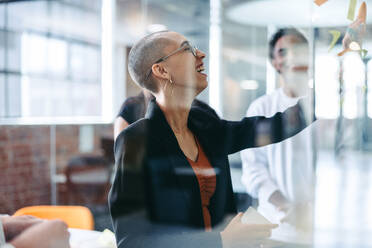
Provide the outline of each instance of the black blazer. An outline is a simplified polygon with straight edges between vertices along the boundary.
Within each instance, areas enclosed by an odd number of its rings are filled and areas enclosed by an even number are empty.
[[[131,124],[140,119],[145,117],[146,111],[147,111],[147,107],[145,97],[143,91],[141,91],[138,95],[130,97],[127,98],[122,105],[117,116],[119,117],[119,116],[126,120],[129,124]],[[208,111],[212,114],[218,117],[217,113],[207,104],[202,101],[195,99],[193,102],[192,106],[195,107],[199,107],[203,108]],[[152,95],[150,100],[154,99],[154,95],[153,97]]]
[[[145,118],[137,121],[124,130],[118,137],[115,143],[116,176],[109,195],[109,207],[119,248],[121,247],[221,247],[221,242],[219,232],[209,233],[203,232],[204,225],[201,204],[200,192],[196,176],[179,146],[177,140],[156,101],[152,100],[149,104]],[[231,121],[221,120],[203,108],[195,106],[191,108],[188,121],[188,126],[200,143],[216,173],[216,190],[210,202],[210,211],[212,227],[221,222],[227,213],[236,213],[236,208],[233,193],[228,159],[228,155],[250,147],[279,142],[300,132],[306,125],[299,105],[295,105],[282,113],[278,113],[271,118],[259,117],[253,117],[245,118],[240,121]],[[125,219],[124,212],[129,198],[138,204],[138,208],[145,205],[150,221],[142,226],[138,223],[127,225]],[[133,175],[139,175],[134,183]]]

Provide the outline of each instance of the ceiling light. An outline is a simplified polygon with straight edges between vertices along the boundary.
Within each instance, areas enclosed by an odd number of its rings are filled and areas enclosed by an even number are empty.
[[[156,32],[163,31],[167,30],[167,27],[165,25],[161,24],[152,24],[148,26],[146,31],[147,31],[148,34],[154,33]]]
[[[247,90],[257,90],[259,86],[257,81],[255,80],[242,80],[240,83],[241,88]]]

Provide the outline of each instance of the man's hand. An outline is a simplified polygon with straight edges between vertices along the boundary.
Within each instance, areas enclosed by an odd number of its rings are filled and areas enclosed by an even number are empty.
[[[352,23],[350,24],[344,37],[342,42],[344,50],[345,49],[349,49],[350,47],[350,43],[354,41],[358,43],[361,48],[362,46],[362,42],[366,32],[366,24],[361,19],[357,19]]]
[[[43,222],[44,221],[40,219],[32,216],[23,215],[25,216],[9,216],[1,217],[1,219],[3,226],[6,241],[11,240],[28,228],[34,225],[39,224]]]
[[[67,229],[67,225],[63,221],[59,220],[52,220],[50,221],[46,221],[42,223],[34,225],[23,232],[10,242],[13,245],[17,248],[69,248],[69,237],[70,235]]]
[[[363,2],[359,10],[358,16],[357,17],[355,21],[348,26],[347,30],[342,42],[344,50],[337,55],[339,56],[343,56],[346,52],[354,50],[359,50],[362,48],[362,44],[366,31],[366,15],[367,9],[366,4],[367,3]],[[349,45],[353,42],[353,47]]]
[[[272,229],[277,227],[279,225],[273,224],[243,224],[241,220],[243,213],[239,213],[232,219],[225,229],[221,233],[221,237],[224,248],[243,247],[249,247],[253,246],[256,247],[263,242],[263,240],[270,237]]]
[[[290,204],[289,202],[282,193],[278,190],[273,193],[272,192],[271,196],[270,196],[268,201],[276,207],[278,211],[284,212],[286,213],[289,209],[290,208]]]
[[[297,203],[299,204],[294,204],[290,207],[286,213],[286,217],[285,215],[280,221],[283,223],[285,222],[290,224],[296,227],[297,228],[305,231],[310,229],[311,228],[312,218],[312,204],[308,203]]]

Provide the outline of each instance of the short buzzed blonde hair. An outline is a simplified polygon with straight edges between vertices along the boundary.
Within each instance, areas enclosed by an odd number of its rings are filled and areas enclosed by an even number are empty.
[[[141,87],[147,89],[152,92],[156,93],[158,91],[158,87],[151,74],[148,78],[146,78],[153,64],[158,60],[166,55],[164,51],[167,46],[171,44],[171,40],[164,36],[163,34],[171,31],[160,31],[148,35],[144,37],[134,44],[130,51],[128,58],[128,67],[129,73],[135,83]]]

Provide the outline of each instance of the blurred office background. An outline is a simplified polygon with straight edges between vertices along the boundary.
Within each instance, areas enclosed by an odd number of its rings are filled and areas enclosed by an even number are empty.
[[[338,30],[344,33],[349,22],[346,18],[349,0],[332,1],[318,8],[311,0],[189,0],[184,1],[164,0],[32,0],[26,1],[0,1],[0,213],[11,213],[24,206],[47,204],[77,204],[89,206],[94,212],[98,231],[111,225],[107,220],[106,197],[112,171],[112,123],[124,98],[139,94],[139,88],[132,83],[126,68],[126,58],[132,44],[146,33],[164,29],[169,29],[182,33],[208,55],[205,60],[210,86],[198,98],[210,103],[224,119],[240,120],[253,100],[278,88],[278,78],[268,60],[268,38],[278,27],[297,27],[307,36],[310,44],[312,69],[308,83],[313,87],[315,99],[314,109],[319,127],[313,135],[313,155],[317,176],[315,196],[314,237],[319,244],[339,244],[372,246],[372,241],[368,234],[372,231],[372,170],[372,79],[372,64],[369,54],[363,59],[357,53],[347,53],[342,59],[335,54],[343,49],[340,41],[330,53],[328,49],[332,39],[329,30]],[[243,208],[251,204],[240,181],[241,167],[240,155],[236,154],[230,157],[234,188]],[[372,52],[371,24],[372,14],[367,13],[367,34],[362,47]]]

